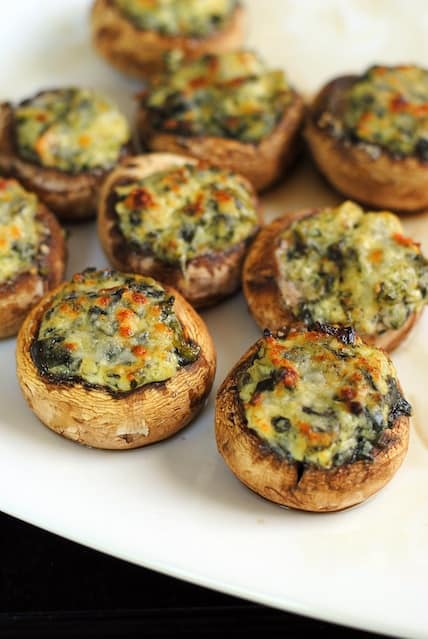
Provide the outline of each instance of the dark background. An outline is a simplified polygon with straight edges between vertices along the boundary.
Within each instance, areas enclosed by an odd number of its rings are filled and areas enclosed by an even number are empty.
[[[0,639],[20,637],[55,639],[78,637],[110,638],[124,639],[136,637],[168,637],[179,638],[242,637],[262,633],[263,638],[280,636],[289,639],[305,636],[335,639],[380,639],[382,635],[351,629],[262,606],[172,578],[103,554],[67,540],[0,513],[1,578],[0,583]]]

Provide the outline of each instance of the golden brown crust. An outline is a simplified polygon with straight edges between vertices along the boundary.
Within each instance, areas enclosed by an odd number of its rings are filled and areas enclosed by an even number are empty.
[[[22,159],[17,152],[13,137],[13,107],[8,103],[1,103],[0,108],[0,171],[4,174],[14,176],[29,190],[35,193],[58,218],[67,222],[78,222],[95,216],[98,191],[104,179],[109,171],[98,170],[86,171],[74,175],[70,173],[52,168],[47,168]],[[130,154],[132,148],[128,145],[122,149],[122,159]]]
[[[176,288],[195,308],[204,308],[214,304],[235,292],[241,286],[241,272],[244,259],[251,238],[246,242],[240,242],[227,251],[216,251],[190,260],[184,274],[179,266],[168,265],[151,255],[137,250],[128,243],[120,230],[115,212],[110,204],[110,198],[116,184],[125,180],[141,179],[153,173],[172,167],[191,163],[196,164],[196,159],[171,154],[155,153],[130,158],[121,166],[114,170],[106,180],[100,192],[97,221],[98,232],[102,246],[110,262],[115,269],[149,275]],[[254,192],[254,202],[258,209],[257,197]],[[255,226],[254,235],[259,230]],[[261,212],[258,218],[261,224]],[[251,184],[247,186],[252,190]]]
[[[174,309],[189,338],[197,343],[201,349],[200,355],[194,363],[181,368],[174,377],[165,382],[149,384],[118,398],[103,389],[87,388],[78,383],[71,385],[52,382],[40,374],[30,354],[31,345],[37,334],[42,316],[54,296],[63,287],[59,287],[44,297],[26,318],[18,334],[16,353],[18,378],[23,394],[33,411],[46,426],[67,438],[88,446],[107,449],[126,449],[144,446],[171,436],[189,423],[202,409],[213,383],[216,367],[216,353],[212,339],[203,320],[178,292],[169,287],[165,287],[175,298]]]
[[[270,501],[296,509],[315,512],[328,512],[342,510],[360,503],[376,493],[389,482],[402,463],[407,453],[409,433],[409,418],[404,416],[397,418],[391,428],[385,430],[380,444],[375,448],[374,460],[370,461],[357,461],[327,470],[295,462],[290,462],[269,450],[259,437],[247,427],[237,388],[240,373],[257,353],[261,341],[257,341],[242,357],[236,365],[229,373],[218,391],[216,399],[215,431],[218,450],[234,474],[249,488]]]
[[[379,148],[379,156],[374,159],[362,146],[338,139],[317,125],[318,116],[331,104],[340,108],[340,100],[343,92],[355,78],[355,76],[343,76],[327,84],[318,94],[309,109],[304,129],[304,135],[313,158],[319,170],[338,191],[363,204],[378,208],[384,208],[398,212],[407,212],[418,211],[428,207],[428,192],[426,185],[428,178],[428,163],[422,162],[415,156],[397,159]]]
[[[244,263],[242,275],[242,285],[245,298],[250,311],[260,328],[274,330],[298,324],[285,302],[278,285],[278,272],[275,255],[279,235],[294,221],[317,214],[322,209],[308,209],[281,216],[268,225],[262,228],[249,250]],[[405,338],[421,315],[415,312],[411,314],[401,328],[395,330],[391,329],[381,334],[375,335],[359,335],[365,342],[382,348],[389,352],[396,348]]]
[[[39,204],[37,217],[49,231],[49,236],[43,243],[46,252],[40,255],[39,263],[42,268],[42,273],[35,267],[34,272],[27,271],[21,274],[13,280],[5,284],[0,285],[0,338],[8,337],[16,334],[28,312],[36,305],[46,292],[59,285],[64,276],[67,258],[67,249],[63,231],[55,217],[45,206]]]
[[[201,136],[184,136],[161,132],[152,128],[149,114],[142,103],[137,113],[137,128],[142,144],[151,151],[158,152],[165,152],[193,157],[222,167],[242,175],[250,181],[259,193],[278,182],[295,160],[300,148],[300,132],[304,114],[304,104],[302,99],[297,93],[293,92],[293,99],[280,121],[271,134],[256,144],[241,142],[231,139]]]
[[[171,50],[178,49],[184,53],[185,59],[193,59],[208,53],[223,53],[239,48],[244,38],[244,31],[245,13],[242,5],[237,7],[224,27],[210,36],[203,38],[198,38],[162,35],[154,31],[146,31],[139,29],[123,16],[119,9],[114,6],[110,0],[95,0],[91,13],[91,21],[92,39],[94,46],[98,51],[109,63],[126,74],[143,80],[151,77],[163,71],[165,67],[164,60],[164,55]]]

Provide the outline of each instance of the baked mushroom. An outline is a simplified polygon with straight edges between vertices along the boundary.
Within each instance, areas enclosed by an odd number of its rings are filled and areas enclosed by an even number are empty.
[[[242,44],[244,33],[244,10],[242,4],[236,0],[171,0],[167,2],[158,0],[95,0],[91,13],[91,24],[93,44],[100,54],[111,64],[126,74],[142,79],[152,76],[164,70],[166,58],[179,55],[188,60],[208,53],[220,53],[236,49]]]
[[[34,412],[46,426],[67,438],[89,446],[108,449],[124,449],[140,447],[167,438],[188,424],[203,406],[212,386],[216,365],[216,356],[212,340],[204,322],[179,293],[146,277],[106,270],[87,269],[45,296],[27,317],[20,330],[17,342],[17,375],[23,394]]]
[[[89,89],[59,88],[40,92],[15,106],[5,102],[0,105],[0,170],[19,179],[25,187],[34,192],[61,220],[77,221],[94,216],[98,189],[106,174],[125,156],[131,152],[130,131],[126,118],[120,113],[110,99]]]
[[[347,201],[336,207],[303,211],[279,217],[263,228],[249,250],[243,269],[243,289],[250,310],[260,327],[273,330],[297,322],[308,324],[315,322],[352,325],[365,341],[391,351],[404,339],[420,316],[428,298],[428,262],[421,252],[419,244],[405,236],[399,217],[391,212],[367,212],[354,202]]]
[[[150,151],[162,151],[191,156],[229,169],[246,177],[258,191],[264,190],[282,177],[294,159],[299,148],[300,134],[304,108],[302,99],[288,83],[282,70],[269,70],[255,53],[243,50],[221,55],[205,55],[196,60],[179,65],[153,81],[146,91],[142,93],[137,114],[137,128],[142,145]]]
[[[14,179],[0,178],[0,338],[8,337],[16,334],[25,316],[47,291],[57,286],[63,278],[67,257],[67,250],[63,231],[55,217],[38,199],[34,194],[27,191]]]
[[[252,186],[245,178],[215,166],[203,164],[187,157],[158,153],[130,158],[108,176],[101,190],[98,211],[98,233],[109,261],[116,269],[149,275],[176,288],[194,306],[199,308],[211,305],[233,293],[240,287],[242,264],[248,247],[259,228],[260,216],[257,197]]]
[[[406,66],[372,66],[364,74],[338,77],[322,88],[309,110],[304,134],[317,167],[334,187],[348,197],[370,206],[402,212],[418,211],[428,206],[428,192],[426,185],[428,178],[428,70],[412,65]]]
[[[403,462],[408,448],[410,405],[403,396],[393,363],[384,351],[364,343],[351,328],[326,325],[316,325],[308,330],[296,327],[287,332],[267,333],[250,348],[226,377],[217,394],[216,403],[215,428],[218,450],[233,473],[248,487],[270,501],[296,509],[315,512],[338,511],[361,503],[388,483]]]

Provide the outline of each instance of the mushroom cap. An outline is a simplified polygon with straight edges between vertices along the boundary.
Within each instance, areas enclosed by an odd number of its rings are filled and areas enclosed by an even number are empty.
[[[216,354],[214,344],[204,321],[179,293],[170,287],[164,286],[165,290],[175,298],[173,309],[190,339],[200,346],[200,354],[196,361],[180,368],[174,376],[166,381],[147,384],[127,393],[114,394],[103,388],[90,388],[79,382],[73,383],[57,382],[42,375],[33,360],[30,352],[31,346],[38,333],[41,320],[56,294],[61,291],[64,284],[47,294],[28,315],[18,334],[16,353],[18,379],[24,396],[33,411],[46,426],[67,438],[88,446],[107,449],[129,449],[147,445],[169,437],[187,425],[202,409],[212,387],[216,368]]]

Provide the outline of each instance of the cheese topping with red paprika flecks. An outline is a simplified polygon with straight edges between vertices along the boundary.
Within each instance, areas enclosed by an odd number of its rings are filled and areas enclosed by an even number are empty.
[[[114,0],[114,3],[138,29],[154,31],[162,35],[175,36],[179,35],[197,38],[207,37],[216,31],[221,29],[230,17],[238,4],[237,0]]]
[[[174,376],[180,368],[197,360],[200,350],[199,346],[186,337],[185,331],[174,311],[174,298],[160,285],[151,278],[105,270],[88,269],[82,273],[76,274],[56,295],[43,315],[37,336],[31,347],[32,357],[41,374],[57,382],[82,383],[91,387],[102,387],[114,393],[128,392],[150,383],[166,381]]]
[[[42,243],[47,238],[49,233],[45,226],[37,217],[39,203],[36,196],[23,188],[13,179],[0,179],[0,285],[10,282],[23,273],[38,273],[37,257],[44,251],[48,252],[48,247]]]
[[[368,146],[368,151],[372,147],[374,157],[377,146],[396,157],[415,155],[424,161],[428,161],[428,70],[414,65],[386,66],[377,65],[370,68],[345,91],[340,102],[342,113],[337,115],[328,113],[322,115],[319,123],[321,127],[331,130],[334,135]]]
[[[348,201],[335,208],[327,208],[314,215],[296,221],[284,230],[279,239],[276,257],[279,277],[277,281],[285,303],[295,318],[309,324],[315,322],[353,325],[360,334],[374,335],[402,327],[410,315],[421,311],[428,300],[428,262],[421,252],[419,244],[404,235],[399,217],[389,212],[365,212],[359,205]]]
[[[229,138],[251,143],[257,143],[270,134],[284,115],[292,100],[292,92],[282,70],[269,70],[257,55],[250,51],[236,51],[217,55],[210,54],[201,57],[194,61],[179,64],[154,82],[147,95],[143,95],[144,108],[148,110],[153,128],[176,135]]]
[[[401,415],[411,415],[411,406],[402,396],[393,363],[382,350],[366,345],[354,334],[352,329],[323,326],[321,330],[295,331],[286,336],[267,335],[262,340],[256,356],[241,374],[238,384],[238,390],[248,428],[256,433],[263,442],[280,456],[290,461],[302,462],[326,469],[360,460],[372,460],[375,446],[382,446],[382,433],[393,425]]]
[[[14,110],[16,143],[19,155],[24,159],[42,166],[56,169],[74,174],[95,169],[110,169],[117,163],[125,145],[130,141],[130,130],[126,119],[110,99],[92,90],[72,88],[62,88],[42,92],[18,105]]]
[[[188,261],[197,256],[225,250],[251,237],[256,232],[258,216],[253,193],[244,179],[220,168],[199,166],[189,164],[155,173],[139,181],[117,186],[115,190],[116,201],[115,208],[120,229],[126,240],[139,249],[153,255],[162,261],[179,266],[184,270]]]

